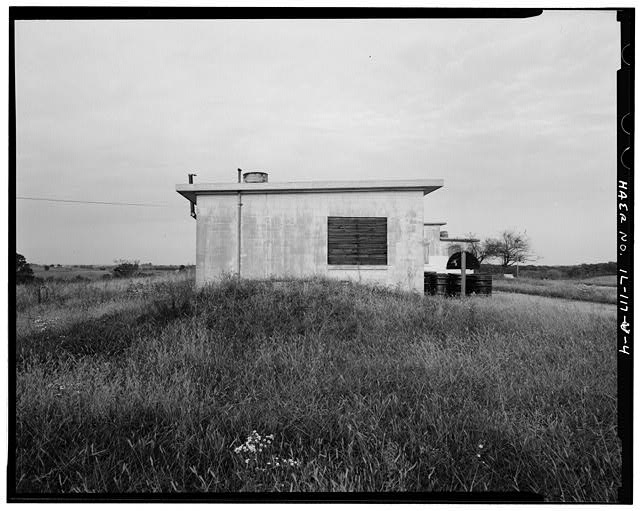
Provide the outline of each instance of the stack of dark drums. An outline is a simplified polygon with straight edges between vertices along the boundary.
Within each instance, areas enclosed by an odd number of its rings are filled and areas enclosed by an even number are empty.
[[[424,272],[424,290],[425,294],[436,295],[459,296],[461,292],[461,274],[453,274],[430,272]],[[466,276],[466,294],[476,294],[491,295],[492,289],[492,276],[487,274],[471,274]]]
[[[448,274],[439,274],[435,272],[424,272],[424,290],[425,294],[438,295],[446,295],[448,287]]]
[[[489,274],[473,274],[467,276],[467,283],[466,281],[467,288],[466,290],[467,294],[473,293],[478,294],[487,295],[491,295],[492,291],[492,276]]]

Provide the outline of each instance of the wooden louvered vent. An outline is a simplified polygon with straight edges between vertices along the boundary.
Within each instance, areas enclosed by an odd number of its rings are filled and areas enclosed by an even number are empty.
[[[328,265],[387,265],[387,217],[333,217],[329,216],[328,221]]]

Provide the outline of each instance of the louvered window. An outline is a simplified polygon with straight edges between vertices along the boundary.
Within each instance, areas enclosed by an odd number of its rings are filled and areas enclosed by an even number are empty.
[[[328,265],[387,265],[387,217],[328,217]]]

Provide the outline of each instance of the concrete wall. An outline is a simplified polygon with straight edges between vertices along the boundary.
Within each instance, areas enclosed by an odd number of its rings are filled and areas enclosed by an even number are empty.
[[[401,191],[379,192],[366,192],[255,194],[242,195],[242,226],[241,275],[247,278],[327,276],[332,278],[374,282],[409,290],[422,291],[424,258],[423,233],[423,205],[424,195],[422,191]],[[218,279],[225,273],[236,273],[237,258],[237,195],[197,195],[197,237],[196,284],[200,285]],[[327,216],[370,216],[387,217],[388,241],[388,266],[328,266],[327,261]]]
[[[425,257],[424,272],[452,273],[461,273],[461,270],[447,270],[446,266],[450,256],[454,253],[462,251],[463,248],[468,251],[470,244],[465,242],[451,241],[440,238],[440,233],[441,227],[438,225],[424,225],[423,229],[424,235]],[[472,274],[474,270],[467,270],[468,273]]]

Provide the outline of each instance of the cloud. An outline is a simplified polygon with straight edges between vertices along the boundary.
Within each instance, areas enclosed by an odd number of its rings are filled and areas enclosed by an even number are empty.
[[[614,12],[550,12],[525,20],[362,20],[28,21],[16,23],[16,50],[18,191],[25,194],[100,200],[163,202],[176,206],[177,221],[171,222],[172,211],[158,216],[134,216],[103,210],[78,215],[78,209],[23,204],[18,219],[19,241],[34,250],[33,258],[46,260],[53,250],[61,259],[68,248],[69,262],[94,262],[110,245],[133,255],[154,246],[159,256],[138,258],[170,263],[193,259],[193,222],[177,205],[187,203],[175,194],[174,183],[185,181],[187,172],[197,171],[199,181],[233,181],[236,167],[271,171],[271,180],[288,180],[437,177],[445,179],[445,187],[425,199],[426,216],[449,221],[451,231],[493,234],[507,215],[538,236],[537,247],[550,264],[614,258],[614,244],[582,247],[565,243],[567,230],[578,236],[610,237],[601,215],[615,206],[615,72],[619,63],[619,31]],[[89,236],[98,224],[105,239],[99,247],[82,245],[82,236]],[[157,217],[166,223],[173,239],[159,234]],[[57,232],[60,244],[36,241]]]

